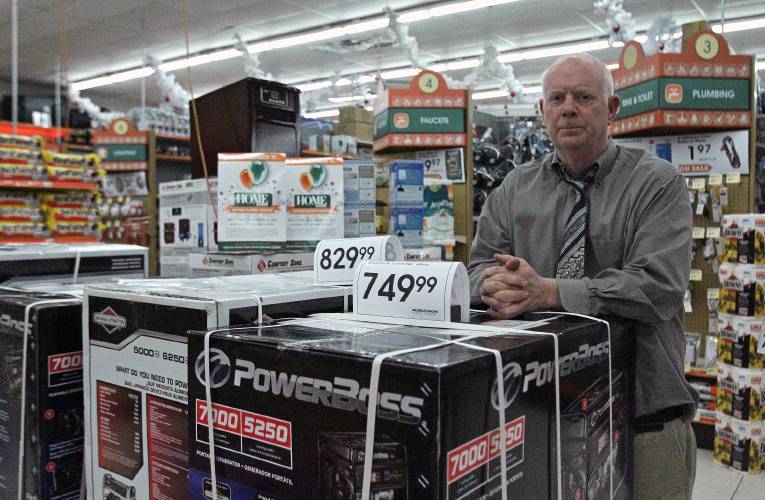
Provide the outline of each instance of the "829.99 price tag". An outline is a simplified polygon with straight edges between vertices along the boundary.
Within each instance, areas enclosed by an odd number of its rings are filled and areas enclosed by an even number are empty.
[[[394,236],[373,237],[324,240],[320,241],[314,253],[314,283],[331,285],[352,284],[355,269],[362,261],[394,261],[403,259],[403,248],[399,239]]]
[[[460,262],[373,262],[367,261],[359,265],[355,273],[353,298],[354,312],[359,315],[402,318],[418,320],[443,321],[467,321],[469,313],[469,285],[466,267]]]

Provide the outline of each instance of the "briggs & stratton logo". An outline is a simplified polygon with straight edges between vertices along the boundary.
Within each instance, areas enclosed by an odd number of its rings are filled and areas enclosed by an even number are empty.
[[[125,317],[119,315],[108,305],[104,310],[98,313],[94,313],[93,318],[94,323],[101,325],[107,333],[111,334],[115,332],[116,330],[125,328],[127,323]]]
[[[266,262],[265,261],[261,259],[257,266],[257,269],[261,272],[265,271],[267,267],[268,267]]]
[[[232,369],[231,363],[227,355],[223,351],[213,348],[210,351],[210,376],[211,380],[210,385],[211,388],[219,388],[226,384],[230,377]],[[200,383],[206,385],[205,369],[206,362],[205,351],[202,351],[198,356],[195,362],[195,373]]]

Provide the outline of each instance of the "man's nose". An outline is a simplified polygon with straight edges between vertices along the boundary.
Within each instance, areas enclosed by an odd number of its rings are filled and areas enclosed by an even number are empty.
[[[572,115],[576,115],[577,111],[575,98],[571,93],[567,94],[562,107],[562,113],[567,116]]]

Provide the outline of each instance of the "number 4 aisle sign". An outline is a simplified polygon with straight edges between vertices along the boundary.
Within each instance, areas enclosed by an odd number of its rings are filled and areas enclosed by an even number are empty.
[[[316,284],[334,285],[351,284],[353,280],[355,268],[363,261],[392,261],[403,260],[403,248],[399,239],[394,236],[373,237],[324,240],[320,241],[314,253],[314,276]]]
[[[462,262],[366,262],[362,263],[355,271],[353,299],[354,311],[357,315],[401,318],[417,320],[444,321],[467,321],[469,313],[469,284],[467,272]]]

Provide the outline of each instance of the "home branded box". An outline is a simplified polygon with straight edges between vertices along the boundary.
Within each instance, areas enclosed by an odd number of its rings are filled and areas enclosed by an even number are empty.
[[[723,254],[719,257],[722,262],[749,264],[765,264],[765,216],[758,214],[727,214],[722,217]]]
[[[97,243],[91,244],[52,244],[18,244],[0,245],[0,285],[9,286],[32,282],[59,283],[82,283],[106,281],[112,278],[142,278],[147,276],[148,264],[148,252],[146,248],[133,245]]]
[[[209,366],[212,409],[206,398],[205,332],[193,332],[189,338],[189,434],[192,446],[188,498],[202,500],[211,496],[209,415],[213,417],[217,491],[228,499],[361,498],[371,364],[375,356],[401,349],[438,346],[389,358],[382,363],[374,440],[370,498],[418,499],[501,498],[500,419],[495,355],[460,344],[439,344],[475,332],[453,329],[446,322],[442,328],[384,325],[324,317],[262,329],[221,331],[210,337]],[[507,498],[557,498],[556,425],[554,367],[559,362],[561,378],[561,450],[563,498],[608,498],[612,482],[608,464],[614,462],[614,498],[626,498],[631,452],[628,446],[626,391],[630,384],[624,372],[613,372],[612,408],[609,404],[608,340],[604,324],[559,316],[538,328],[558,335],[561,358],[555,359],[552,335],[511,334],[465,341],[468,345],[500,350],[504,362]],[[613,435],[610,431],[609,414],[613,413]]]
[[[215,207],[218,187],[216,179],[211,179],[207,183],[204,178],[195,180],[161,183],[159,187],[159,227],[160,249],[163,254],[168,255],[217,249]]]
[[[762,344],[765,333],[765,318],[746,317],[724,314],[720,314],[717,320],[718,332],[717,358],[720,362],[742,368],[759,369],[765,368],[765,354],[758,352],[758,346]]]
[[[189,260],[190,278],[198,278],[216,276],[228,276],[254,274],[308,271],[313,269],[313,252],[303,253],[259,254],[214,252],[203,254],[189,254]]]
[[[82,310],[81,301],[69,295],[29,291],[0,287],[0,428],[0,487],[3,499],[32,498],[43,500],[75,500],[80,498],[83,451],[83,361],[81,328]],[[24,457],[21,470],[18,464],[22,445]],[[24,346],[24,330],[29,332],[26,350]]]
[[[344,175],[342,158],[306,158],[302,159],[287,159],[286,164],[288,192],[287,197],[287,249],[294,251],[309,251],[314,249],[320,240],[340,238],[344,238]]]
[[[287,244],[287,206],[289,195],[289,186],[285,161],[287,157],[282,153],[260,153],[226,154],[220,153],[218,159],[218,249],[223,250],[281,251]]]
[[[189,444],[187,433],[187,330],[217,328],[224,325],[240,325],[257,323],[261,310],[264,318],[293,317],[329,310],[342,311],[348,302],[349,287],[314,287],[312,274],[305,272],[279,275],[241,276],[201,279],[128,280],[115,284],[87,287],[84,294],[83,335],[85,349],[86,471],[88,499],[124,498],[114,491],[132,492],[133,499],[186,499]]]

